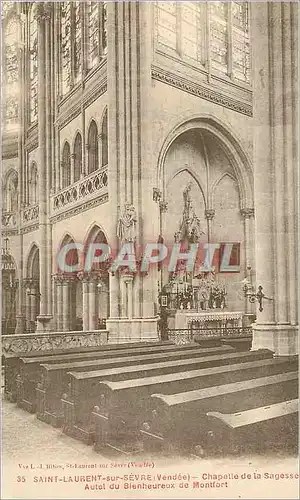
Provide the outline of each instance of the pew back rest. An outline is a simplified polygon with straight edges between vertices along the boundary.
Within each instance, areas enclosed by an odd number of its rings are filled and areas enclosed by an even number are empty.
[[[131,373],[164,369],[169,369],[172,373],[172,368],[185,367],[196,365],[203,366],[215,363],[220,363],[225,362],[229,364],[235,360],[252,359],[264,359],[268,357],[271,358],[273,354],[268,350],[262,350],[259,351],[242,353],[236,352],[226,354],[193,358],[162,362],[143,365],[133,365],[108,369],[107,370],[103,369],[87,372],[81,371],[77,372],[73,372],[71,366],[69,365],[70,370],[68,373],[71,377],[77,380],[84,380],[124,373]],[[53,371],[55,365],[43,365],[48,371]],[[62,368],[61,365],[57,365],[56,369]]]
[[[282,383],[297,380],[298,378],[298,374],[297,370],[292,372],[273,375],[250,380],[243,381],[217,386],[169,395],[157,394],[153,394],[151,397],[159,403],[162,402],[167,408],[175,407],[189,403],[213,398],[244,391],[254,389],[259,387]]]
[[[296,413],[298,413],[298,409],[299,403],[298,399],[292,399],[294,400],[285,401],[266,406],[243,411],[232,414],[226,414],[219,412],[206,412],[207,416],[217,420],[222,424],[232,429],[240,428],[262,422],[271,420]]]
[[[131,390],[141,388],[154,386],[158,384],[167,384],[171,382],[198,379],[217,374],[228,373],[263,367],[281,366],[286,365],[287,361],[288,360],[280,358],[281,359],[267,359],[227,365],[216,366],[209,368],[204,368],[197,370],[185,371],[161,375],[157,375],[135,379],[130,379],[122,381],[99,381],[100,389],[104,388],[112,392]],[[295,363],[294,364],[292,369],[296,369]]]

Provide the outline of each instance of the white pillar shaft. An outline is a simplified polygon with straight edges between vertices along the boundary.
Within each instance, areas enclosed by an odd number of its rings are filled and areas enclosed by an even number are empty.
[[[69,292],[69,282],[65,281],[67,282],[63,282],[62,290],[63,300],[63,312],[62,310],[63,316],[63,331],[69,331],[70,327],[70,313]]]
[[[89,329],[89,296],[88,298],[89,292],[89,283],[83,280],[82,285],[82,298],[83,302],[82,311],[83,327],[83,331],[88,331]]]

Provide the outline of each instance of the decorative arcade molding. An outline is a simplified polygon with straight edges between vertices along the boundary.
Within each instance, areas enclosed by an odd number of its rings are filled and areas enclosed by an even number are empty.
[[[67,332],[33,333],[17,335],[2,335],[2,354],[24,354],[28,353],[55,350],[55,349],[66,350],[77,348],[92,347],[102,346],[108,342],[108,333],[105,329],[100,331],[82,332],[73,332],[71,331]]]
[[[29,208],[24,208],[22,212],[22,223],[25,224],[32,222],[30,221],[35,221],[39,219],[39,205],[37,204],[35,205],[27,207]]]
[[[252,116],[252,105],[240,101],[220,92],[221,91],[214,90],[198,83],[195,83],[172,72],[153,66],[152,69],[152,78],[199,97],[248,116]]]
[[[54,218],[56,222],[58,219],[55,213],[59,213],[62,209],[64,211],[59,218],[62,219],[74,215],[80,211],[91,207],[90,206],[84,207],[82,206],[92,198],[91,203],[99,204],[108,201],[108,169],[106,165],[105,169],[97,170],[83,179],[69,186],[52,197],[52,222]],[[65,207],[71,208],[71,211],[66,212]],[[93,200],[96,194],[97,200]]]

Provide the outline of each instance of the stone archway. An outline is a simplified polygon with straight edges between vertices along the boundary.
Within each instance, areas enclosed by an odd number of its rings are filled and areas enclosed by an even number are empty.
[[[199,243],[215,243],[219,245],[213,265],[219,273],[224,243],[234,243],[235,263],[239,265],[239,272],[219,274],[219,286],[227,292],[226,306],[229,310],[251,313],[250,306],[246,301],[241,288],[241,281],[246,277],[249,267],[254,272],[253,209],[253,181],[250,163],[236,139],[221,125],[210,117],[195,119],[180,125],[172,132],[165,142],[160,155],[158,169],[158,184],[168,209],[165,213],[160,212],[163,241],[171,245],[174,241],[174,236],[182,220],[184,208],[184,193],[188,185],[194,213],[199,218],[202,232]],[[161,268],[161,290],[169,279],[168,272]]]
[[[79,274],[82,281],[83,311],[83,330],[93,330],[104,329],[106,326],[106,320],[109,316],[110,305],[109,300],[109,276],[107,266],[105,263],[93,263],[92,267],[90,271],[84,271]],[[86,255],[90,245],[107,244],[107,239],[105,233],[98,224],[94,224],[88,232],[84,242],[84,254]],[[97,257],[97,249],[95,254]]]
[[[40,271],[39,250],[36,244],[33,244],[30,250],[27,260],[26,273],[26,277],[24,281],[26,298],[25,303],[26,332],[32,332],[36,330],[36,323],[40,310]]]

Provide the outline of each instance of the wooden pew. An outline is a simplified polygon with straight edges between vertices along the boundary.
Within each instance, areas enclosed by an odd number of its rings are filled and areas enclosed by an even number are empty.
[[[266,406],[245,410],[240,412],[227,414],[216,411],[208,412],[207,415],[210,419],[211,430],[210,435],[211,440],[210,447],[214,444],[214,448],[220,451],[232,452],[249,450],[257,452],[265,451],[266,447],[269,449],[288,449],[297,452],[298,436],[298,422],[299,400],[294,398],[293,400],[283,401]]]
[[[162,342],[156,343],[151,342],[147,343],[114,344],[108,345],[79,347],[66,350],[67,349],[57,349],[41,351],[35,351],[24,354],[25,352],[3,353],[4,361],[5,381],[4,392],[5,398],[12,402],[16,402],[17,394],[16,380],[17,376],[20,372],[21,359],[39,357],[43,357],[44,359],[56,356],[73,354],[90,353],[94,352],[116,350],[141,348],[146,349],[150,348],[156,345],[161,346],[173,345],[175,344],[169,341]]]
[[[176,449],[182,451],[194,450],[194,454],[203,454],[205,450],[210,448],[213,434],[210,425],[210,421],[206,414],[212,411],[220,411],[224,413],[234,413],[260,407],[262,403],[268,405],[293,399],[298,395],[298,372],[294,371],[254,379],[169,395],[157,394],[152,394],[153,406],[149,412],[147,421],[142,425],[141,434],[145,450],[163,450],[167,451]]]
[[[152,403],[150,396],[158,391],[164,394],[170,394],[222,384],[235,382],[270,375],[279,374],[283,372],[293,371],[297,370],[297,361],[291,362],[286,359],[265,359],[261,360],[190,371],[123,381],[104,381],[99,384],[99,396],[97,406],[93,409],[92,418],[95,429],[94,435],[95,449],[99,451],[108,446],[115,446],[131,452],[135,449],[139,449],[139,443],[140,439],[139,428],[145,420]]]
[[[119,381],[130,379],[137,379],[142,377],[161,376],[187,370],[206,368],[221,365],[265,359],[272,357],[272,353],[266,349],[254,352],[236,353],[237,352],[200,357],[192,359],[187,359],[142,365],[123,367],[107,370],[101,370],[94,372],[82,372],[70,374],[70,388],[69,395],[65,395],[62,399],[62,409],[64,413],[64,418],[63,427],[65,432],[87,442],[91,442],[94,431],[90,416],[91,412],[95,405],[99,404],[99,382],[104,380]]]
[[[67,391],[69,380],[69,372],[84,372],[100,370],[112,368],[127,367],[134,365],[148,364],[173,360],[182,360],[199,357],[216,355],[218,353],[227,353],[234,352],[233,348],[229,347],[223,347],[203,349],[196,344],[190,350],[185,347],[178,347],[174,350],[169,350],[161,352],[120,357],[115,357],[108,359],[101,358],[94,360],[87,360],[76,362],[53,364],[43,364],[40,366],[41,374],[41,383],[36,387],[37,407],[37,415],[39,419],[51,423],[56,426],[60,424],[57,420],[57,412],[60,407],[60,400],[63,393]]]
[[[178,347],[174,344],[168,342],[152,345],[142,346],[138,344],[124,348],[113,348],[97,350],[90,352],[67,353],[58,355],[42,356],[20,358],[20,370],[17,376],[17,382],[16,386],[17,392],[17,405],[30,412],[34,413],[36,409],[36,387],[41,377],[41,364],[56,364],[80,361],[84,361],[104,359],[108,359],[116,357],[136,356],[144,354],[159,353],[166,353],[178,351]],[[181,352],[194,349],[200,349],[197,344],[192,344],[188,350],[188,346],[183,346]]]

